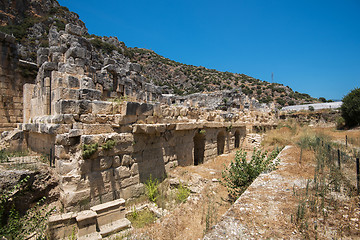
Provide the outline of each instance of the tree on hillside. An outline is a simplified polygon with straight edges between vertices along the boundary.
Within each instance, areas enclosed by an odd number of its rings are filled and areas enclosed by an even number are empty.
[[[355,88],[342,99],[343,103],[341,107],[341,114],[345,121],[345,124],[349,127],[353,127],[357,125],[360,125],[360,88]]]

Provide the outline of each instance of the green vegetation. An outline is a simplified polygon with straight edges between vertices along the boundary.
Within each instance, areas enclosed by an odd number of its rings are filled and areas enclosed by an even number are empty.
[[[273,162],[276,157],[281,149],[276,147],[269,156],[266,151],[263,154],[261,150],[254,149],[253,153],[249,162],[247,160],[247,153],[242,150],[236,152],[235,159],[231,162],[229,167],[226,167],[222,174],[223,179],[221,182],[228,190],[230,200],[235,201],[246,189],[256,178],[258,175],[264,171],[270,171],[275,170],[280,161]]]
[[[202,215],[205,215],[205,225],[204,234],[208,232],[211,228],[217,221],[217,211],[214,200],[214,196],[210,195],[207,195],[207,206],[205,214]]]
[[[10,191],[3,191],[0,196],[0,236],[1,236],[7,239],[29,239],[30,235],[32,239],[46,239],[46,233],[47,221],[49,217],[55,209],[47,210],[47,205],[44,205],[45,197],[38,201],[36,205],[27,211],[24,215],[20,215],[20,214],[15,208],[14,201],[20,192],[26,189],[26,183],[31,177],[27,176],[16,184]],[[10,210],[6,209],[11,206]]]
[[[118,48],[111,44],[103,41],[103,40],[98,37],[96,37],[90,40],[90,41],[93,46],[98,49],[101,50],[106,53],[111,54],[113,50],[120,52],[118,53],[122,53],[122,52],[121,48]]]
[[[116,141],[115,141],[111,139],[107,140],[102,146],[101,145],[102,149],[106,150],[110,150],[113,149],[116,144]]]
[[[84,144],[83,147],[83,151],[82,155],[84,159],[89,159],[98,149],[98,143],[94,143],[96,144]]]
[[[177,195],[176,193],[177,201],[180,203],[186,202],[187,199],[190,194],[190,190],[182,185],[183,184],[180,184],[177,189]]]
[[[341,114],[343,118],[345,121],[346,126],[351,127],[352,127],[356,126],[360,124],[360,88],[355,88],[342,99],[343,105],[342,103],[341,110]]]
[[[9,160],[9,158],[14,157],[20,157],[27,156],[30,154],[26,151],[8,151],[3,149],[1,150],[0,151],[0,161],[1,163],[6,162],[10,161]]]
[[[131,221],[133,227],[137,228],[141,228],[149,224],[153,223],[156,219],[156,218],[155,214],[148,209],[146,207],[146,209],[139,211],[138,212],[135,208],[129,215],[127,215],[128,220]]]
[[[28,31],[28,29],[34,25],[35,24],[41,21],[41,18],[30,17],[26,17],[20,24],[16,25],[12,25],[0,26],[0,31],[4,32],[10,35],[13,34],[17,41],[21,41],[21,40],[26,38]]]
[[[159,192],[158,188],[159,186],[159,182],[157,178],[153,179],[151,174],[150,173],[150,178],[146,181],[145,185],[146,189],[146,195],[147,195],[149,200],[153,202],[157,201],[156,200],[159,196]]]

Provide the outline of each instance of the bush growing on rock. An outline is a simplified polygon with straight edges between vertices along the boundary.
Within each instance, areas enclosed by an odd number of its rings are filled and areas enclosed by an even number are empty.
[[[98,143],[94,143],[96,144],[84,144],[83,147],[83,153],[82,155],[84,159],[89,159],[98,149]]]

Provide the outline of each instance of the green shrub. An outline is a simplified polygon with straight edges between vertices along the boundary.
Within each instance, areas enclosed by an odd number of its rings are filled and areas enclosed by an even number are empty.
[[[222,178],[221,183],[227,188],[229,195],[230,201],[235,201],[246,189],[256,178],[259,174],[266,170],[271,171],[275,169],[279,163],[278,161],[274,162],[273,161],[281,150],[282,149],[276,148],[269,156],[266,151],[263,154],[261,150],[254,149],[253,154],[249,163],[246,159],[247,153],[242,150],[236,152],[235,159],[230,164],[222,173]]]
[[[96,144],[84,144],[83,147],[83,153],[82,155],[84,159],[89,159],[98,149],[98,143],[94,143]]]
[[[276,102],[282,106],[284,106],[286,102],[285,101],[285,100],[281,98],[277,98],[276,101]]]
[[[111,54],[114,49],[120,53],[122,53],[121,49],[116,47],[110,43],[104,42],[100,39],[99,38],[95,38],[91,40],[90,39],[91,44],[96,48],[100,49],[106,53]]]
[[[313,106],[310,106],[308,107],[309,111],[314,111],[315,110]]]
[[[158,186],[159,188],[159,183],[158,179],[152,179],[152,175],[150,173],[150,178],[146,181],[145,185],[146,189],[146,195],[147,195],[149,200],[153,202],[155,202],[159,195]]]
[[[342,100],[343,103],[341,107],[341,114],[345,121],[345,124],[349,127],[353,127],[360,124],[360,88],[356,88],[353,90],[345,96]]]
[[[181,203],[186,201],[190,194],[190,190],[182,185],[183,184],[180,184],[177,189],[176,198],[177,196],[177,201]]]
[[[106,150],[110,150],[113,149],[116,144],[116,141],[115,141],[111,139],[109,140],[108,140],[102,145],[102,149]]]

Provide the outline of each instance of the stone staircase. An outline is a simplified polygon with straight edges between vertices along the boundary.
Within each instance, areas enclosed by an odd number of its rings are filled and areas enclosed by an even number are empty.
[[[72,212],[51,216],[49,219],[49,233],[50,239],[69,239],[75,238],[80,240],[85,239],[92,240],[101,239],[112,234],[126,229],[131,227],[131,222],[125,218],[125,199],[119,199],[113,201],[91,207],[90,210],[81,211],[76,213]]]

